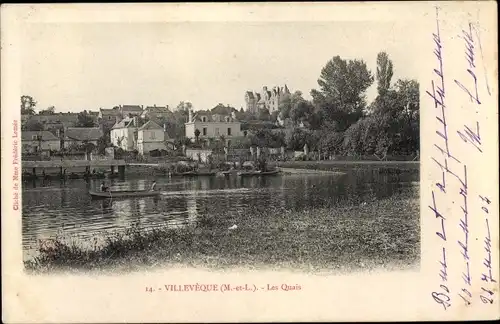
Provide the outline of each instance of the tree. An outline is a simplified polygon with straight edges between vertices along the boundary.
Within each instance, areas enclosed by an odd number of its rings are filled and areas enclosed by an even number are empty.
[[[21,98],[21,107],[20,105],[21,110],[21,114],[26,115],[34,115],[35,113],[35,108],[37,103],[33,98],[33,97],[26,95],[22,95]]]
[[[78,151],[82,151],[86,153],[88,153],[92,152],[97,148],[94,144],[87,141],[85,141],[80,145],[78,147]]]
[[[332,124],[328,124],[323,126],[319,133],[319,141],[318,145],[321,150],[330,154],[340,154],[342,151],[343,133],[336,131],[336,125]]]
[[[289,94],[285,94],[279,104],[278,109],[280,117],[283,120],[287,118],[289,118],[289,113],[291,109],[292,105],[292,96]]]
[[[316,107],[324,112],[324,116],[331,121],[343,121],[338,125],[344,130],[363,116],[363,111],[366,106],[365,91],[373,84],[374,78],[363,60],[344,60],[339,56],[335,56],[328,62],[322,70],[318,82],[320,90],[311,89],[311,96]]]
[[[93,127],[94,125],[94,121],[93,119],[87,111],[82,112],[78,113],[77,118],[78,119],[77,122],[76,126],[79,127]]]
[[[383,96],[389,90],[391,81],[393,74],[393,66],[392,62],[389,58],[388,54],[384,52],[380,52],[377,56],[377,69],[376,74],[378,95]]]
[[[419,135],[420,131],[419,126],[420,122],[419,121],[419,83],[415,80],[398,80],[395,86],[398,99],[402,107],[401,108],[400,116],[401,120],[400,124],[401,126],[401,134],[403,142],[402,145],[406,145],[406,154],[412,154],[419,150]]]
[[[195,135],[196,141],[198,144],[200,134],[200,130],[199,129],[195,129],[194,135]]]
[[[39,122],[35,120],[30,119],[26,122],[25,129],[28,131],[39,131],[44,130],[44,129],[43,125]]]
[[[292,94],[285,94],[281,101],[280,102],[278,109],[279,109],[280,118],[283,120],[290,118],[290,113],[293,108],[294,105],[298,102],[304,100],[303,96],[301,91],[296,91]]]
[[[186,102],[182,101],[177,105],[176,110],[179,111],[184,111],[186,112],[193,108],[192,104],[190,102]]]
[[[314,150],[317,148],[319,139],[317,135],[313,132],[297,128],[286,138],[287,147],[291,149],[296,151],[303,150],[306,143],[310,150]]]
[[[299,98],[301,99],[295,101],[290,112],[290,117],[296,126],[297,125],[308,120],[310,116],[314,114],[314,107],[312,103],[302,98]]]
[[[266,108],[262,109],[259,109],[258,114],[258,120],[265,121],[269,121],[271,118],[271,116],[268,109]]]
[[[398,80],[395,85],[398,100],[402,106],[401,113],[402,117],[410,124],[413,122],[418,122],[419,118],[419,85],[418,81],[414,80]]]
[[[167,128],[169,136],[176,138],[184,137],[185,135],[185,124],[188,120],[188,112],[184,110],[176,110],[173,114],[173,118],[170,120],[168,120],[164,123],[167,124]]]
[[[55,107],[53,106],[48,107],[47,109],[39,111],[39,115],[54,115],[55,113]]]
[[[284,133],[280,132],[281,133],[275,133],[268,129],[261,129],[256,131],[254,135],[250,137],[251,144],[256,146],[263,147],[270,147],[277,148],[286,145],[285,137]]]
[[[97,147],[96,149],[98,153],[99,154],[101,155],[105,153],[105,149],[111,144],[110,142],[110,138],[109,133],[106,133],[105,131],[104,136],[100,137],[97,142]]]

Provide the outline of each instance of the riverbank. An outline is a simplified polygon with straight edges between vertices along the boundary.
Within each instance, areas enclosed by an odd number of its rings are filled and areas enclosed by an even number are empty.
[[[346,174],[343,172],[325,170],[310,169],[296,168],[280,168],[281,172],[285,174],[324,174],[337,175],[341,175]]]
[[[284,169],[312,170],[321,171],[325,171],[342,172],[350,170],[365,169],[377,170],[381,173],[394,173],[405,172],[418,173],[420,170],[420,161],[345,161],[323,160],[321,161],[297,161],[279,162],[275,164]]]
[[[322,160],[318,161],[294,161],[278,162],[277,164],[282,167],[296,167],[311,168],[315,167],[320,168],[328,168],[349,166],[350,167],[376,167],[399,168],[414,168],[419,169],[420,165],[419,161],[364,161],[330,160]]]
[[[89,271],[134,271],[146,268],[165,267],[178,265],[214,269],[241,267],[257,269],[270,268],[297,269],[303,271],[320,271],[325,269],[339,271],[393,267],[397,268],[415,266],[420,258],[419,243],[420,237],[418,192],[396,194],[388,199],[341,207],[328,207],[296,211],[285,208],[270,208],[266,213],[257,211],[236,217],[229,211],[220,213],[208,210],[192,225],[175,229],[163,227],[147,231],[141,231],[133,228],[123,233],[110,233],[101,245],[85,249],[71,242],[71,238],[58,239],[39,247],[37,257],[24,263],[28,272]],[[234,224],[238,228],[229,230]]]

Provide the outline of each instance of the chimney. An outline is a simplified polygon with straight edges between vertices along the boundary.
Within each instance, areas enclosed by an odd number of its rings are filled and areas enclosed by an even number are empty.
[[[164,122],[163,127],[164,132],[167,132],[167,128],[165,123]]]
[[[156,104],[155,103],[153,107],[156,108]]]
[[[193,122],[193,113],[191,109],[189,109],[189,120],[187,121],[192,122]]]

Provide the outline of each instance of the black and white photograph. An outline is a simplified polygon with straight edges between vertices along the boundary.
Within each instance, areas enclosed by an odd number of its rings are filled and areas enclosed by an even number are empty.
[[[497,251],[491,252],[499,233],[489,231],[496,220],[483,218],[497,203],[481,168],[472,163],[493,156],[490,132],[497,132],[481,110],[498,92],[487,67],[482,67],[492,52],[482,52],[479,23],[467,25],[438,6],[418,10],[422,18],[412,18],[411,11],[395,5],[403,14],[368,7],[350,19],[341,15],[350,4],[327,4],[335,18],[313,17],[315,5],[263,4],[218,4],[221,11],[199,4],[143,4],[89,6],[70,5],[36,10],[36,5],[18,13],[19,32],[2,43],[16,42],[9,56],[19,62],[9,83],[17,92],[9,92],[9,108],[13,117],[8,123],[6,162],[13,171],[1,185],[12,191],[7,210],[15,215],[20,228],[9,232],[9,241],[18,246],[21,271],[30,284],[51,287],[55,305],[76,286],[90,289],[74,298],[63,317],[47,309],[51,299],[45,299],[42,318],[76,322],[86,313],[84,321],[143,321],[308,320],[304,317],[265,317],[258,305],[225,318],[214,307],[219,297],[235,303],[247,297],[255,305],[278,298],[290,298],[289,308],[298,310],[313,294],[320,299],[320,289],[337,290],[330,278],[346,278],[334,300],[351,300],[370,309],[374,319],[391,320],[368,290],[395,292],[398,280],[391,272],[406,276],[395,311],[417,320],[425,311],[410,303],[412,290],[428,286],[412,278],[425,270],[434,285],[424,297],[435,311],[446,311],[465,303],[496,304],[494,282]],[[117,302],[136,295],[143,310],[178,301],[178,313],[122,317],[132,312],[134,305],[119,308]],[[102,293],[115,302],[88,302],[100,309],[79,309],[97,290],[97,278],[109,278],[109,285],[133,277],[121,292],[103,287]],[[359,316],[362,308],[334,316],[318,315],[331,311],[324,300],[316,301],[318,319],[368,320]],[[179,315],[190,295],[198,312],[213,310],[213,317]],[[270,274],[256,281],[238,280],[237,274]],[[86,278],[72,288],[56,278]],[[453,286],[445,282],[461,274],[466,286]],[[287,304],[268,304],[273,313]],[[155,280],[145,274],[159,274]],[[462,113],[452,113],[451,105]]]
[[[346,23],[263,23],[173,23],[39,24],[28,27],[22,62],[21,132],[22,144],[22,223],[25,266],[28,271],[101,270],[119,271],[181,263],[196,267],[296,268],[302,271],[351,271],[418,266],[419,255],[419,85],[412,63],[415,54],[400,42],[391,41],[410,31],[410,26]]]

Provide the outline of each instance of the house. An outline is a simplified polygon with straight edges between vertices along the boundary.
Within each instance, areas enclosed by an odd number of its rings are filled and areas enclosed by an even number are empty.
[[[131,118],[137,116],[141,116],[143,112],[143,106],[141,105],[120,105],[119,108],[121,115],[122,118]]]
[[[58,129],[60,130],[67,127],[75,127],[78,123],[78,113],[56,113],[58,114],[44,115],[35,115],[31,116],[27,119],[25,123],[38,123],[42,125],[45,130],[54,130]]]
[[[185,135],[187,138],[194,139],[196,138],[195,133],[197,129],[200,131],[199,138],[219,138],[223,136],[227,139],[234,137],[244,136],[241,130],[241,123],[237,120],[234,111],[231,115],[214,113],[210,111],[200,111],[194,112],[190,109],[189,114],[189,119],[187,123],[185,123]]]
[[[98,116],[98,120],[100,125],[105,127],[109,129],[110,128],[122,119],[121,114],[119,107],[115,107],[111,109],[106,109],[100,108],[100,110]]]
[[[47,151],[59,151],[61,147],[60,144],[60,139],[52,133],[48,131],[21,131],[22,149],[22,153],[33,153]]]
[[[168,106],[169,105],[162,107],[154,105],[153,107],[149,106],[145,108],[141,115],[142,118],[146,118],[150,120],[155,120],[172,118],[173,114],[170,110]]]
[[[146,154],[154,150],[162,150],[166,149],[165,140],[165,135],[164,128],[162,127],[152,120],[150,120],[142,126],[138,128],[137,147],[139,154]]]
[[[137,129],[138,123],[137,118],[126,118],[115,124],[111,129],[110,135],[111,141],[114,146],[119,147],[126,151],[131,151],[137,148],[136,147],[138,133]]]
[[[77,146],[90,143],[97,146],[99,139],[103,137],[103,131],[99,128],[93,127],[89,128],[85,127],[75,127],[73,128],[69,127],[64,129],[63,140],[63,147],[66,149]]]

